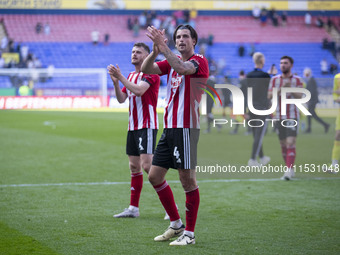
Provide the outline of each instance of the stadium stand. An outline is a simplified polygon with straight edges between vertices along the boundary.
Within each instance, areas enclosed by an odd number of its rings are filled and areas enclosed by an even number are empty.
[[[29,46],[29,50],[40,59],[45,67],[52,64],[57,68],[104,68],[109,64],[119,63],[123,74],[127,75],[131,71],[130,58],[130,51],[134,41],[150,41],[142,30],[139,37],[135,38],[127,28],[127,19],[132,15],[64,15],[3,14],[2,17],[10,38]],[[279,60],[282,55],[291,55],[296,60],[294,71],[301,75],[303,69],[307,66],[312,69],[316,77],[321,77],[320,64],[321,59],[325,59],[330,63],[338,63],[329,51],[322,49],[321,41],[325,38],[333,40],[325,29],[321,29],[314,27],[307,28],[304,24],[304,18],[300,16],[289,17],[287,27],[275,27],[268,23],[264,28],[260,26],[259,22],[250,17],[244,16],[199,16],[196,20],[196,26],[200,37],[206,37],[212,33],[214,37],[214,45],[208,47],[206,53],[208,57],[217,61],[224,56],[226,60],[225,74],[236,78],[240,70],[249,71],[252,65],[249,53],[250,44],[255,42],[255,49],[264,53],[266,57],[266,71],[273,64],[279,65]],[[103,42],[105,33],[109,33],[112,43],[106,46],[101,43],[94,47],[91,42],[91,31],[96,29],[100,32],[100,42]],[[75,86],[90,87],[90,81],[81,78],[77,80],[71,79],[64,81],[64,86]],[[48,35],[36,33],[35,26],[39,21],[43,24],[48,22],[52,32]],[[239,43],[243,43],[246,49],[246,57],[240,58],[237,53]],[[43,84],[37,84],[36,87],[43,86],[50,88],[55,84],[56,78]],[[10,84],[6,77],[2,77],[1,87],[6,87]],[[110,79],[107,86],[112,87]],[[334,21],[338,21],[338,17],[333,17]]]
[[[110,33],[112,41],[117,42],[130,42],[136,40],[127,28],[127,20],[130,15],[34,15],[13,14],[9,15],[2,15],[9,32],[10,37],[15,38],[16,41],[31,42],[87,42],[91,41],[90,32],[97,28],[100,33],[100,41],[103,41],[103,37],[106,32]],[[196,21],[196,26],[199,34],[205,36],[211,33],[214,35],[214,42],[321,42],[323,38],[331,39],[325,30],[314,27],[308,28],[305,27],[303,17],[289,17],[288,25],[285,27],[275,27],[268,24],[264,27],[259,26],[261,25],[251,17],[233,16],[199,16]],[[38,22],[49,23],[52,31],[50,35],[36,34],[34,28]],[[137,40],[147,41],[149,40],[142,32]],[[159,17],[164,19],[164,16]]]

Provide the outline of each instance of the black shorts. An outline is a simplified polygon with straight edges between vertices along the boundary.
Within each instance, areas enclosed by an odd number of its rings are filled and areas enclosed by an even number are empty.
[[[198,144],[200,129],[184,128],[172,128],[170,129],[164,129],[155,151],[152,164],[156,166],[162,167],[167,169],[171,168],[176,169],[195,169],[197,164],[197,144]]]
[[[293,120],[285,120],[283,123],[284,125],[281,124],[283,120],[277,121],[275,122],[275,126],[278,132],[279,139],[282,140],[286,139],[288,137],[296,137],[298,132],[298,124],[295,127],[294,125],[299,122],[295,119]]]
[[[143,129],[132,131],[128,131],[127,137],[126,150],[126,154],[132,156],[140,156],[140,154],[153,154],[156,146],[157,129],[149,129],[145,128]]]

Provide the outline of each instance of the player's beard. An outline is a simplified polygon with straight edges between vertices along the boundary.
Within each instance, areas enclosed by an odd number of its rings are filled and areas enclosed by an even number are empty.
[[[290,69],[285,69],[287,70],[281,70],[284,75],[285,73],[285,75],[290,73]]]
[[[140,62],[142,61],[135,60],[137,61],[133,62],[133,60],[131,60],[131,64],[135,66],[137,66],[141,64]]]

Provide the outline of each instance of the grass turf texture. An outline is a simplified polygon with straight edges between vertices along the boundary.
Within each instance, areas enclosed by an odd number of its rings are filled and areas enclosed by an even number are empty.
[[[298,180],[289,182],[279,181],[267,181],[249,182],[248,178],[280,178],[281,173],[262,174],[258,173],[246,173],[198,174],[201,197],[201,201],[196,231],[196,245],[185,247],[169,247],[168,242],[156,243],[153,238],[167,228],[168,222],[163,220],[164,211],[151,185],[145,182],[140,203],[141,217],[137,219],[114,219],[112,215],[127,207],[129,202],[129,179],[128,162],[125,152],[127,113],[10,111],[0,111],[0,254],[177,254],[181,252],[194,254],[340,254],[340,221],[338,216],[340,211],[340,176],[321,173],[297,172]],[[239,130],[240,135],[229,135],[230,128],[224,127],[220,134],[214,128],[211,134],[201,134],[199,148],[199,163],[242,165],[248,162],[252,138],[243,135],[244,129]],[[317,164],[329,163],[334,135],[334,119],[328,118],[332,126],[329,134],[324,134],[321,126],[314,122],[312,134],[302,134],[298,136],[296,164],[312,163]],[[185,197],[176,172],[172,169],[167,175],[183,220],[185,216]],[[269,132],[264,141],[265,154],[272,158],[271,164],[280,165],[282,161],[276,134]],[[110,184],[19,187],[4,186],[12,184],[83,183],[106,182],[124,182],[116,185]],[[238,182],[222,182],[231,178],[246,179]],[[317,180],[313,177],[326,178]]]

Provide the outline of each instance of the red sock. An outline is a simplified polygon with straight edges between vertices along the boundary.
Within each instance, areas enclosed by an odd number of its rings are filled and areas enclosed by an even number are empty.
[[[293,148],[287,148],[286,164],[286,166],[290,168],[291,167],[293,166],[295,161],[296,155],[296,151],[295,147],[291,147]]]
[[[287,156],[287,147],[285,146],[281,146],[281,150],[284,161],[286,164],[287,160],[286,162]]]
[[[139,207],[139,201],[141,192],[143,185],[143,172],[138,172],[140,173],[131,173],[131,192],[130,201],[130,205],[137,207]]]
[[[163,206],[170,218],[170,221],[175,221],[179,219],[180,219],[177,208],[172,191],[170,187],[165,180],[164,182],[158,185],[154,186],[154,188],[156,191]]]
[[[198,211],[200,200],[199,191],[198,186],[196,189],[192,191],[186,192],[186,226],[185,230],[189,231],[194,232],[195,227],[197,218]]]

